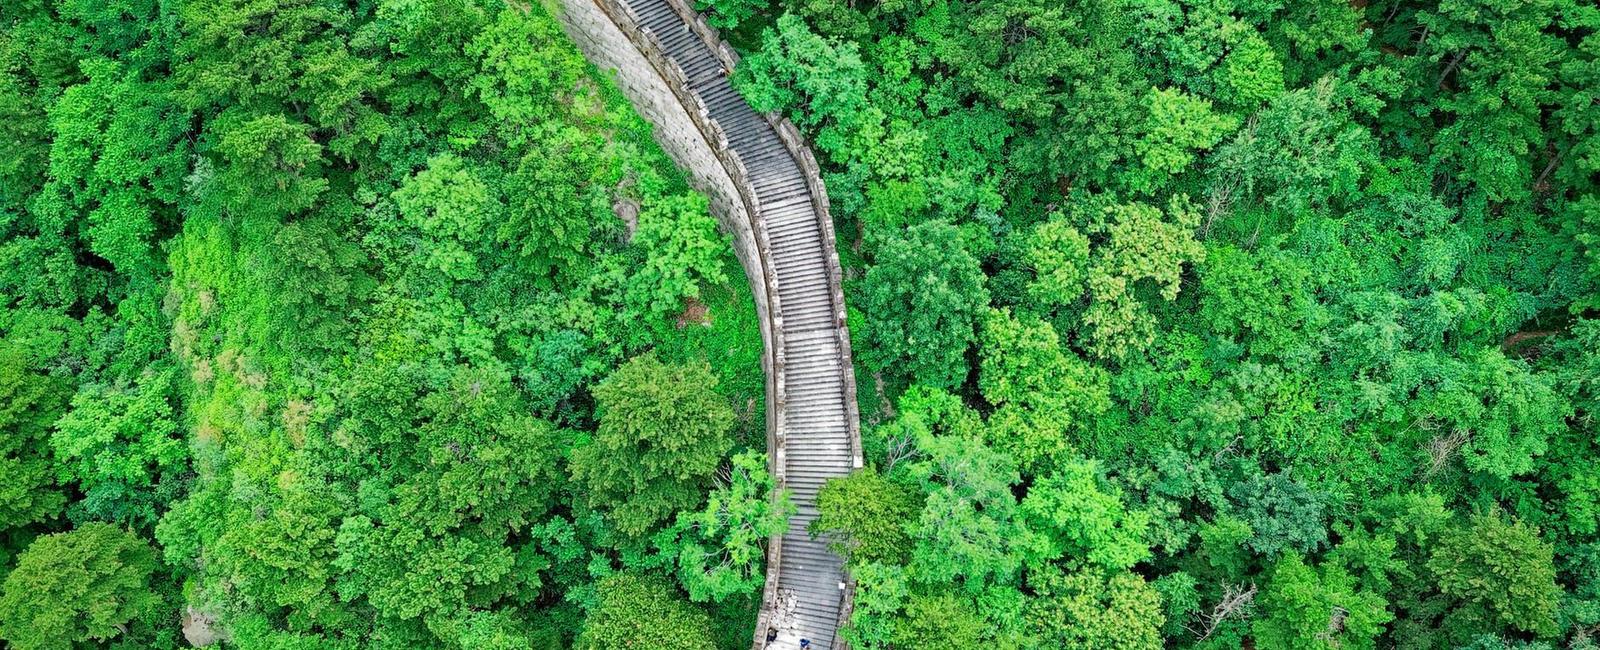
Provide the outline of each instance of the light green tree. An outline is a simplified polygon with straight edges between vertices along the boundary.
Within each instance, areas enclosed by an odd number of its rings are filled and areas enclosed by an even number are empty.
[[[1103,486],[1094,461],[1077,461],[1061,465],[1052,473],[1036,480],[1021,503],[1020,509],[1030,529],[1044,535],[1048,541],[1047,557],[1053,559],[1065,556],[1110,570],[1124,570],[1149,557],[1149,547],[1145,539],[1150,517],[1142,512],[1128,510],[1117,491]]]
[[[1088,348],[1100,357],[1115,359],[1124,357],[1154,341],[1156,321],[1142,298],[1141,284],[1149,282],[1156,297],[1168,301],[1176,300],[1181,288],[1183,271],[1186,266],[1204,260],[1205,248],[1195,237],[1195,230],[1200,224],[1200,213],[1182,197],[1175,197],[1165,210],[1142,203],[1131,203],[1107,207],[1088,229],[1090,235],[1104,238],[1105,243],[1095,248],[1095,257],[1088,275],[1088,284],[1091,301],[1082,318],[1088,331]]]
[[[1160,89],[1152,88],[1146,98],[1148,110],[1144,132],[1136,147],[1146,168],[1160,175],[1174,175],[1182,173],[1194,163],[1198,153],[1208,150],[1219,142],[1238,125],[1238,120],[1228,115],[1213,113],[1211,101],[1194,97],[1176,89]]]
[[[1381,595],[1358,589],[1355,579],[1343,567],[1331,563],[1318,567],[1308,566],[1297,554],[1288,554],[1281,558],[1273,568],[1270,581],[1257,600],[1263,614],[1251,624],[1259,646],[1266,649],[1311,648],[1330,650],[1339,648],[1368,649],[1377,647],[1377,639],[1393,616]]]
[[[1068,572],[1050,564],[1029,573],[1027,584],[1036,595],[1028,602],[1025,614],[1028,630],[1041,646],[1077,650],[1105,649],[1122,650],[1155,650],[1163,647],[1160,630],[1165,620],[1159,592],[1136,574],[1128,572],[1103,573],[1099,568]]]
[[[501,212],[499,204],[487,185],[478,178],[466,162],[453,155],[445,154],[429,159],[428,167],[409,179],[392,197],[406,224],[417,232],[424,240],[424,266],[457,280],[479,279],[482,273],[476,253],[468,246]]]
[[[1081,431],[1091,419],[1111,408],[1108,374],[1062,347],[1060,338],[1051,324],[1029,313],[1013,316],[1009,308],[987,310],[979,337],[980,355],[979,387],[985,399],[999,408],[990,417],[984,434],[991,445],[1008,453],[1024,467],[1046,466],[1072,449],[1071,436]]]
[[[683,599],[666,580],[653,576],[622,573],[601,579],[595,587],[597,603],[588,613],[574,646],[578,650],[628,650],[642,648],[659,648],[665,650],[700,650],[716,646],[712,640],[711,620],[704,613]]]
[[[729,470],[707,497],[706,505],[697,511],[679,513],[673,525],[656,536],[656,548],[674,564],[678,578],[693,601],[721,601],[731,596],[754,593],[760,589],[765,579],[763,558],[769,536],[784,530],[795,509],[786,492],[773,502],[774,482],[767,470],[765,454],[757,452],[743,452],[732,457]]]
[[[19,556],[17,566],[6,577],[0,596],[0,635],[19,650],[69,650],[84,642],[110,640],[123,632],[126,624],[151,612],[160,602],[149,581],[156,564],[155,554],[148,544],[133,534],[106,523],[89,523],[73,531],[40,537]]]

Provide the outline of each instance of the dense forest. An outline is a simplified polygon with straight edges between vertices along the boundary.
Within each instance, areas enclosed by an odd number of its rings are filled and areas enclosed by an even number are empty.
[[[0,567],[0,635],[15,648],[170,648],[217,641],[248,649],[621,647],[618,635],[677,637],[680,647],[747,645],[761,584],[761,542],[785,517],[768,502],[759,330],[748,287],[702,196],[691,191],[608,80],[595,74],[544,9],[497,4],[410,2],[65,0],[5,3],[0,16],[0,299]]]
[[[857,367],[867,468],[824,488],[815,527],[846,559],[856,590],[846,636],[858,650],[1109,648],[1600,648],[1600,59],[1600,9],[1589,0],[702,0],[701,9],[744,56],[733,78],[752,106],[791,118],[812,142],[832,197]],[[492,649],[748,648],[763,578],[763,548],[791,511],[769,498],[759,317],[726,236],[604,73],[587,64],[553,19],[554,5],[483,0],[6,0],[0,7],[0,594],[0,637],[13,648]]]
[[[858,583],[849,635],[859,648],[1596,648],[1600,632],[1600,208],[1600,6],[1584,0],[884,0],[880,2],[709,0],[712,19],[748,51],[735,79],[756,107],[784,113],[806,131],[823,159],[851,278],[846,287],[862,377],[869,470],[831,485],[819,500],[822,531],[832,532]]]

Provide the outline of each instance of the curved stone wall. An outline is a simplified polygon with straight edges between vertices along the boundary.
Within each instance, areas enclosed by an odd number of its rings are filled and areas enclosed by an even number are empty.
[[[856,394],[840,269],[826,192],[817,164],[800,134],[786,119],[751,112],[726,81],[739,58],[683,0],[561,0],[552,9],[591,62],[614,75],[617,85],[654,128],[659,143],[711,200],[712,210],[732,240],[757,302],[764,344],[769,460],[780,491],[789,491],[799,511],[786,531],[770,539],[767,551],[767,579],[753,646],[757,648],[795,648],[803,638],[818,650],[844,647],[836,629],[849,615],[851,589],[841,561],[805,531],[816,514],[814,495],[825,481],[862,466]]]

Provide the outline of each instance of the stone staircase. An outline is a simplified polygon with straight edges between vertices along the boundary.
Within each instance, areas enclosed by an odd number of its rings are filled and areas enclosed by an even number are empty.
[[[817,515],[815,496],[824,482],[861,466],[858,416],[839,266],[826,194],[815,161],[796,130],[785,120],[753,111],[730,85],[728,77],[738,58],[683,0],[560,0],[573,15],[598,8],[628,41],[650,68],[649,73],[630,67],[634,82],[621,81],[644,116],[657,123],[661,143],[707,187],[732,185],[735,196],[721,202],[723,213],[743,213],[743,219],[720,213],[725,225],[752,244],[739,249],[766,320],[762,327],[767,344],[769,456],[775,478],[798,508],[785,533],[769,542],[767,585],[752,647],[792,650],[805,638],[818,650],[844,648],[836,632],[849,613],[850,588],[840,559],[806,531]],[[625,65],[633,60],[589,26],[589,50],[604,50],[605,58]],[[704,142],[686,143],[663,122],[687,114]],[[686,152],[692,145],[710,147],[721,169],[693,169]],[[661,109],[664,101],[677,101],[683,113]],[[639,74],[656,74],[660,79],[640,79]]]

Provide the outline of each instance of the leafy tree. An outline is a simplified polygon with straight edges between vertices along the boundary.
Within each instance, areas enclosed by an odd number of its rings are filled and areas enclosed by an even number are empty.
[[[61,197],[77,215],[85,217],[79,231],[89,250],[107,261],[117,272],[143,280],[157,272],[159,264],[154,253],[154,241],[172,216],[172,206],[180,200],[180,180],[187,171],[189,149],[183,141],[188,116],[169,100],[172,88],[166,81],[144,82],[126,65],[95,57],[80,64],[88,80],[65,89],[50,113],[55,134],[51,155],[52,180],[45,196]]]
[[[1238,106],[1253,107],[1270,100],[1283,92],[1285,78],[1284,63],[1268,42],[1257,32],[1249,31],[1225,57],[1223,62],[1216,72],[1219,86],[1224,90],[1218,93]]]
[[[1506,627],[1542,636],[1553,635],[1558,629],[1555,619],[1561,589],[1555,584],[1551,545],[1540,540],[1536,530],[1521,521],[1509,520],[1498,514],[1478,514],[1471,517],[1469,526],[1451,529],[1439,541],[1427,563],[1428,570],[1436,577],[1439,591],[1460,601],[1461,608],[1451,615],[1460,633],[1474,630],[1489,632]]]
[[[0,635],[19,649],[69,649],[86,642],[110,640],[124,631],[125,624],[149,614],[160,605],[160,598],[152,591],[150,580],[156,565],[155,554],[147,543],[132,534],[105,523],[88,523],[70,532],[41,536],[19,556],[16,568],[6,577],[0,596]]]
[[[518,551],[515,536],[543,517],[554,495],[555,454],[562,437],[551,425],[504,407],[517,403],[508,378],[503,374],[459,367],[444,390],[429,393],[416,404],[427,419],[419,425],[415,442],[419,463],[409,475],[387,479],[393,483],[380,488],[368,481],[365,498],[374,517],[363,514],[344,518],[334,541],[339,554],[335,565],[352,573],[340,585],[346,598],[362,593],[387,616],[404,619],[452,613],[461,606],[486,607],[506,596],[531,599],[543,583],[529,572],[548,560]]]
[[[874,468],[869,467],[845,477],[829,479],[815,497],[819,516],[811,523],[810,532],[827,537],[831,549],[853,564],[876,562],[899,564],[906,561],[908,544],[907,529],[919,510],[915,494],[878,473]]]
[[[1066,556],[1111,570],[1124,570],[1149,557],[1149,550],[1144,537],[1149,518],[1142,513],[1128,511],[1115,491],[1103,489],[1097,468],[1092,461],[1078,461],[1058,467],[1055,472],[1036,480],[1021,503],[1021,510],[1031,529],[1048,536],[1050,549],[1046,557],[1055,558]]]
[[[1238,125],[1232,116],[1212,114],[1210,102],[1192,97],[1174,89],[1151,89],[1147,99],[1148,109],[1145,133],[1136,145],[1145,167],[1158,174],[1179,174],[1186,170],[1196,158],[1196,152],[1210,149]]]
[[[335,347],[348,336],[348,315],[373,290],[375,283],[369,272],[370,260],[366,251],[349,239],[349,234],[336,219],[320,215],[285,224],[274,232],[270,250],[274,255],[275,268],[284,287],[285,310],[296,313],[301,327],[313,334],[299,338],[299,345]]]
[[[897,626],[893,646],[899,648],[935,648],[943,646],[976,647],[983,645],[987,624],[972,604],[961,596],[953,593],[914,594],[907,601],[903,621]]]
[[[1083,315],[1090,349],[1103,358],[1121,358],[1154,340],[1155,320],[1142,300],[1138,284],[1145,279],[1152,282],[1159,297],[1167,301],[1175,300],[1181,290],[1183,266],[1203,260],[1204,248],[1194,237],[1194,229],[1200,224],[1200,215],[1181,197],[1175,197],[1165,211],[1140,202],[1107,207],[1091,224],[1089,234],[1105,238],[1105,244],[1098,248],[1087,279],[1091,303]]]
[[[26,525],[58,514],[68,498],[57,487],[47,443],[48,429],[64,408],[71,388],[66,382],[33,372],[29,365],[29,359],[22,349],[8,342],[0,342],[0,478],[4,481],[0,491],[0,530]]]
[[[868,315],[862,335],[868,347],[864,351],[872,367],[926,386],[949,389],[960,386],[967,378],[966,351],[977,338],[977,322],[989,300],[978,260],[964,250],[958,229],[948,223],[928,222],[908,228],[902,236],[886,242],[862,282],[863,311]]]
[[[529,153],[519,161],[515,170],[505,181],[509,203],[504,219],[497,224],[496,240],[518,250],[536,274],[552,274],[557,278],[586,275],[594,248],[591,238],[612,215],[603,187],[604,161],[591,150],[593,144],[576,128],[568,128],[549,136],[543,144],[550,149],[564,151],[567,155],[552,156],[541,153]]]
[[[179,436],[172,403],[176,373],[172,368],[152,369],[131,386],[84,385],[72,399],[72,409],[57,422],[50,441],[58,461],[59,478],[63,483],[76,482],[85,494],[80,506],[93,515],[125,523],[146,524],[155,522],[160,497],[153,493],[162,480],[170,481],[182,470],[189,454]]]
[[[768,7],[768,3],[757,0],[702,0],[696,3],[696,9],[708,15],[708,23],[717,28],[731,28],[759,13]]]
[[[896,632],[898,615],[910,595],[906,568],[896,565],[870,562],[858,564],[852,567],[852,577],[856,582],[852,615],[841,634],[851,643],[865,648],[881,648],[893,641]]]
[[[657,548],[675,563],[679,580],[694,602],[721,601],[731,596],[758,592],[765,580],[763,560],[766,540],[787,528],[788,519],[795,511],[785,492],[775,504],[771,495],[775,484],[767,471],[765,454],[746,452],[733,456],[727,478],[711,491],[704,509],[697,512],[680,513],[674,523],[657,536]]]
[[[1052,565],[1029,573],[1028,585],[1038,595],[1028,603],[1025,614],[1030,635],[1051,647],[1079,648],[1153,649],[1162,647],[1162,639],[1159,631],[1164,622],[1160,594],[1136,574],[1124,572],[1103,574],[1097,568],[1070,573]]]
[[[989,420],[990,444],[1009,453],[1023,465],[1047,465],[1070,449],[1070,436],[1084,427],[1084,423],[1111,407],[1107,374],[1062,348],[1056,331],[1049,323],[1032,316],[1013,317],[1008,309],[989,309],[985,316],[979,338],[981,357],[979,387],[986,399],[1000,408]]]
[[[427,252],[424,266],[457,280],[472,280],[480,278],[482,273],[476,253],[466,246],[499,215],[499,208],[487,185],[477,178],[464,162],[455,156],[446,154],[430,159],[428,167],[407,181],[393,196],[402,218],[421,236]]]
[[[867,118],[867,69],[864,65],[859,50],[854,44],[831,41],[811,31],[801,17],[787,14],[778,18],[774,29],[763,32],[761,52],[742,61],[736,72],[735,83],[754,109],[760,111],[792,110],[802,127],[825,130],[816,143],[820,149],[845,155],[855,144],[849,137]]]
[[[1224,513],[1213,521],[1202,524],[1197,531],[1200,544],[1198,555],[1210,568],[1230,580],[1242,579],[1252,564],[1249,544],[1255,533],[1247,521]]]
[[[698,195],[673,197],[646,205],[639,215],[639,225],[632,242],[644,251],[643,265],[627,270],[628,303],[644,314],[664,315],[681,311],[686,299],[701,297],[702,288],[727,283],[720,254],[727,246],[717,231],[716,221],[710,214],[706,200]]]
[[[1029,298],[1040,306],[1072,306],[1084,296],[1091,260],[1091,241],[1066,219],[1052,219],[1036,225],[1026,243],[1024,259],[1036,277],[1027,286]]]
[[[572,450],[569,468],[573,480],[581,483],[587,491],[584,497],[591,506],[606,510],[617,528],[628,536],[641,536],[678,510],[695,506],[729,446],[734,414],[724,398],[713,391],[717,381],[706,364],[664,364],[653,354],[648,353],[629,360],[593,389],[600,425],[593,438]]]
[[[216,118],[214,139],[204,149],[216,158],[209,157],[192,174],[190,184],[202,194],[203,206],[243,218],[280,219],[312,208],[329,187],[324,175],[323,146],[316,141],[310,125],[280,114],[258,115],[236,108],[225,111]]]
[[[1254,215],[1245,208],[1258,203],[1274,211],[1294,215],[1326,205],[1332,197],[1352,194],[1369,167],[1376,162],[1372,135],[1352,122],[1336,103],[1337,83],[1327,78],[1310,87],[1291,91],[1279,96],[1212,154],[1210,167],[1212,179],[1208,193],[1208,217],[1213,219],[1229,212]]]
[[[1287,252],[1275,249],[1248,251],[1225,245],[1210,248],[1200,270],[1201,290],[1205,295],[1201,314],[1216,335],[1230,337],[1249,346],[1253,355],[1298,363],[1308,362],[1317,350],[1316,330],[1330,320],[1327,307],[1314,299],[1315,274],[1309,263]]]
[[[1020,480],[1012,460],[973,439],[942,436],[917,440],[918,449],[924,456],[908,466],[907,472],[918,481],[926,495],[920,515],[909,531],[912,542],[912,564],[923,581],[960,582],[975,591],[990,583],[1007,584],[1014,580],[1025,561],[1039,553],[1040,541],[1020,517],[1012,487]]]
[[[1453,360],[1430,367],[1420,364],[1413,376],[1422,385],[1435,384],[1441,388],[1417,405],[1416,411],[1420,416],[1433,419],[1445,430],[1464,434],[1469,438],[1461,448],[1463,464],[1470,470],[1502,479],[1526,473],[1533,468],[1534,458],[1545,452],[1550,438],[1560,427],[1566,406],[1552,390],[1547,379],[1533,376],[1521,362],[1506,358],[1499,350],[1487,349],[1463,354],[1462,361]]]
[[[1257,552],[1274,558],[1289,550],[1305,553],[1316,551],[1327,542],[1324,507],[1325,497],[1282,473],[1268,475],[1254,474],[1229,489],[1229,497],[1241,504],[1243,517],[1252,533],[1248,545]]]
[[[1431,159],[1461,173],[1461,180],[1474,186],[1493,202],[1525,197],[1531,188],[1532,166],[1525,161],[1535,148],[1545,145],[1538,137],[1541,107],[1554,102],[1553,83],[1559,63],[1569,48],[1559,32],[1557,16],[1568,12],[1561,2],[1521,2],[1510,5],[1467,1],[1445,3],[1419,12],[1416,21],[1435,36],[1419,43],[1419,53],[1437,65],[1433,85],[1417,89],[1425,96],[1439,95],[1433,104],[1452,120],[1435,134]]]
[[[583,650],[605,650],[644,647],[694,649],[713,647],[710,620],[705,614],[683,600],[665,580],[651,576],[641,576],[623,573],[601,579],[596,586],[596,606],[589,611],[574,647]]]
[[[1381,596],[1357,588],[1353,577],[1337,564],[1331,564],[1316,568],[1306,565],[1299,556],[1291,553],[1284,556],[1274,565],[1269,583],[1258,600],[1265,617],[1257,619],[1252,625],[1258,643],[1265,648],[1374,648],[1385,624],[1393,618]]]

